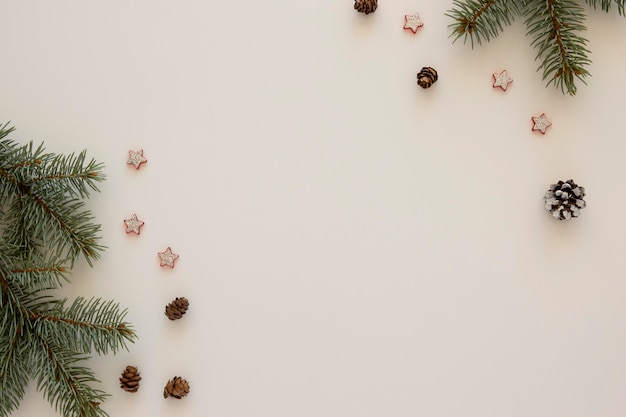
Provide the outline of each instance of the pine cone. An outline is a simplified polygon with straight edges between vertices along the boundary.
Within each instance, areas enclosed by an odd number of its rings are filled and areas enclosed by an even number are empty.
[[[139,388],[139,381],[142,379],[139,372],[137,367],[133,366],[127,366],[125,370],[122,372],[122,376],[123,377],[119,378],[120,382],[120,387],[124,390],[128,392],[136,392]]]
[[[552,212],[553,217],[560,220],[568,220],[573,217],[578,217],[582,209],[587,206],[584,200],[585,192],[585,188],[579,186],[571,179],[565,182],[559,180],[557,184],[552,184],[544,196],[545,208]]]
[[[165,314],[169,320],[176,320],[181,318],[186,312],[188,308],[189,304],[188,300],[184,297],[176,297],[173,301],[168,304],[165,309]]]
[[[358,11],[359,12],[367,14],[375,12],[378,6],[378,0],[355,0],[354,9]]]
[[[420,87],[424,88],[428,88],[432,86],[438,79],[438,75],[436,70],[430,67],[423,67],[417,75],[417,83]]]
[[[176,376],[173,379],[169,380],[164,389],[164,393],[163,394],[164,398],[168,398],[170,396],[177,399],[181,399],[189,394],[190,389],[189,384],[186,380],[180,377]]]

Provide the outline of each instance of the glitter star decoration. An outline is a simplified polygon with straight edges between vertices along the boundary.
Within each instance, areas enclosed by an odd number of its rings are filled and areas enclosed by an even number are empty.
[[[139,169],[141,164],[147,162],[147,160],[143,155],[143,149],[141,149],[137,151],[129,150],[129,157],[127,163],[127,164],[131,164],[137,169]]]
[[[545,114],[546,113],[542,114],[538,117],[532,117],[533,125],[532,130],[535,131],[539,131],[543,134],[547,133],[546,132],[546,129],[552,125],[552,124],[547,118]]]
[[[417,33],[418,28],[422,27],[424,24],[421,20],[419,14],[419,13],[409,15],[405,15],[405,22],[404,29],[409,29],[414,32],[412,33]]]
[[[506,91],[508,86],[513,80],[508,74],[506,70],[505,70],[500,73],[493,73],[494,81],[493,87],[495,88],[499,87],[503,90]]]
[[[163,252],[159,252],[158,255],[160,259],[160,266],[167,266],[171,268],[174,268],[174,261],[179,258],[179,255],[173,253],[170,247],[169,247]]]
[[[126,233],[135,233],[139,235],[140,233],[140,228],[144,225],[143,221],[139,220],[136,214],[133,214],[131,218],[129,219],[125,219],[124,222],[126,226]]]

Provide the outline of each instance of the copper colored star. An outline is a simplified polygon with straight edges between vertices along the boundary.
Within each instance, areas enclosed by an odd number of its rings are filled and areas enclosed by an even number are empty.
[[[171,268],[174,268],[174,261],[179,258],[179,255],[173,253],[170,247],[169,247],[163,252],[159,252],[158,255],[160,259],[160,266],[167,266]]]
[[[413,31],[413,33],[417,33],[418,28],[422,27],[424,24],[421,20],[419,14],[419,13],[409,15],[405,15],[405,22],[404,29],[409,29]]]
[[[505,70],[500,73],[493,73],[494,81],[493,87],[495,88],[499,87],[503,90],[506,91],[508,86],[513,80],[512,78],[508,76],[508,74],[506,70]]]
[[[141,164],[147,162],[147,160],[143,155],[143,149],[141,149],[137,151],[129,150],[129,157],[127,162],[128,164],[132,164],[136,169],[139,169]]]
[[[532,117],[533,125],[532,130],[535,131],[539,131],[543,134],[547,133],[546,132],[546,129],[552,125],[552,124],[547,118],[545,114],[546,113],[542,114],[538,117]]]
[[[144,222],[138,219],[136,214],[133,214],[131,218],[129,219],[125,219],[124,222],[126,226],[126,233],[133,233],[140,234],[140,229],[144,224]]]

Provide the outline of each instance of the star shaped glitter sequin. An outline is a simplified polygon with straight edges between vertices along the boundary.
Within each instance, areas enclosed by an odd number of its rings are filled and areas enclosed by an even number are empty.
[[[418,29],[424,25],[419,16],[419,13],[409,15],[405,15],[405,22],[404,29],[409,29],[413,31],[413,33],[416,33]]]
[[[131,164],[137,169],[139,169],[141,164],[147,162],[147,160],[143,155],[143,149],[141,149],[137,151],[129,150],[129,157],[127,163],[127,164]]]
[[[542,114],[538,117],[532,117],[533,124],[534,124],[532,128],[533,131],[539,131],[543,134],[547,133],[546,132],[546,129],[552,125],[552,124],[547,118],[545,114],[546,113]]]
[[[494,81],[493,87],[495,88],[499,87],[503,90],[506,91],[508,86],[513,80],[514,79],[510,78],[506,70],[505,70],[500,73],[493,73]]]
[[[140,229],[144,224],[144,222],[138,219],[136,214],[133,214],[131,218],[129,219],[125,219],[124,222],[126,226],[126,233],[133,233],[140,234]]]
[[[163,252],[159,252],[158,255],[160,259],[160,266],[169,266],[170,268],[174,268],[174,261],[179,258],[179,255],[173,253],[170,247],[169,247]]]

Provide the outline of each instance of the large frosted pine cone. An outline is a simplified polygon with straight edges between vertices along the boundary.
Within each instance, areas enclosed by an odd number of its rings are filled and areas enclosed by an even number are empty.
[[[164,389],[164,393],[163,394],[164,398],[172,397],[177,399],[181,399],[189,394],[190,389],[189,384],[186,380],[180,377],[176,376],[173,379],[169,380]]]
[[[133,366],[127,366],[125,370],[122,372],[122,376],[123,377],[119,378],[120,383],[120,387],[124,390],[128,392],[136,392],[139,388],[139,381],[142,379],[139,372],[137,367]]]
[[[189,306],[189,301],[184,297],[176,297],[173,301],[168,304],[165,309],[165,314],[169,320],[176,320],[181,318],[186,312]]]
[[[571,179],[565,182],[559,180],[558,183],[550,185],[550,189],[546,193],[544,197],[545,208],[550,211],[555,219],[562,220],[568,220],[579,216],[582,209],[586,207],[586,202],[584,201],[585,191],[584,187],[579,186]]]
[[[355,0],[354,9],[358,11],[359,12],[367,14],[372,13],[377,10],[378,4],[378,0]]]

